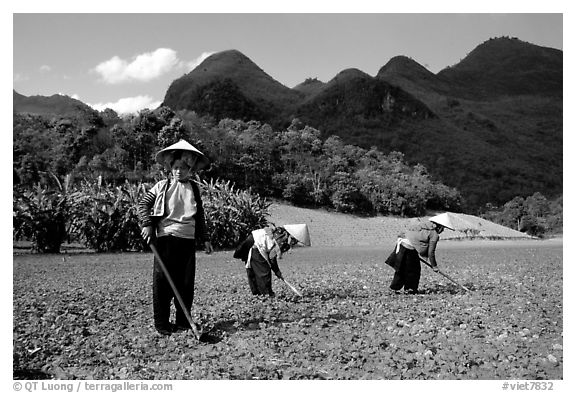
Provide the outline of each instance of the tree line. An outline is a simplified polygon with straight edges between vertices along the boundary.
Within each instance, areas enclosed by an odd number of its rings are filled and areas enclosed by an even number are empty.
[[[562,196],[549,200],[541,192],[536,192],[525,198],[518,196],[507,202],[501,207],[497,207],[488,205],[486,211],[483,215],[486,219],[531,235],[541,237],[547,234],[563,233],[563,200]]]
[[[60,178],[70,174],[75,178],[95,178],[99,176],[110,182],[137,181],[153,181],[163,176],[162,169],[153,159],[156,152],[182,138],[188,140],[206,154],[213,161],[210,169],[202,173],[203,177],[230,181],[241,189],[249,189],[264,197],[283,199],[299,206],[328,207],[341,212],[361,214],[387,214],[405,216],[417,216],[429,209],[459,211],[462,199],[459,192],[431,178],[426,168],[421,165],[409,166],[400,152],[384,154],[375,148],[367,149],[345,144],[337,135],[321,140],[320,131],[295,120],[284,130],[273,130],[271,126],[255,121],[244,121],[225,119],[218,122],[186,111],[176,113],[164,107],[154,111],[145,110],[136,115],[120,119],[113,111],[107,110],[98,119],[52,119],[18,114],[14,114],[14,172],[16,183],[23,185],[41,182],[50,173]]]

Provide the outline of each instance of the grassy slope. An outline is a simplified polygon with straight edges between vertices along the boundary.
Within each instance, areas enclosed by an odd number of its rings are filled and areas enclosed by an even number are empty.
[[[304,223],[308,225],[313,246],[322,247],[340,246],[344,247],[357,246],[385,246],[393,244],[398,235],[405,230],[411,219],[407,218],[376,216],[378,217],[358,217],[340,213],[330,212],[323,209],[307,209],[276,203],[271,206],[269,220],[277,225]],[[470,215],[459,215],[463,219],[478,226],[481,231],[477,237],[490,239],[495,238],[526,239],[530,237],[522,233]],[[465,237],[462,232],[445,231],[440,237],[444,239],[459,239]]]

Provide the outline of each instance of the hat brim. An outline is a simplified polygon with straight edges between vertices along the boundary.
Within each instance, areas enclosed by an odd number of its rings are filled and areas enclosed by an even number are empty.
[[[455,231],[454,227],[450,222],[449,224],[449,219],[446,217],[441,217],[437,216],[429,219],[429,221],[433,222],[434,223],[450,230]]]
[[[307,225],[305,224],[294,224],[290,225],[283,225],[284,229],[294,238],[300,243],[305,246],[311,246],[310,237]]]
[[[169,146],[158,152],[155,157],[157,162],[164,166],[165,168],[170,169],[174,152],[181,151],[183,160],[189,165],[191,169],[196,171],[199,170],[204,169],[209,166],[210,160],[199,150],[185,140],[181,139],[176,143]]]
[[[174,153],[178,151],[182,151],[182,160],[188,164],[192,170],[196,171],[204,169],[209,167],[210,163],[209,159],[201,153],[197,153],[189,150],[177,149],[164,149],[156,154],[155,160],[167,169],[171,169],[171,165],[173,158]]]

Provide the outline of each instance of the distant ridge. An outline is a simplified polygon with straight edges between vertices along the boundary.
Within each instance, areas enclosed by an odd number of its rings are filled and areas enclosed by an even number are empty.
[[[93,116],[99,113],[89,106],[78,100],[65,95],[55,94],[49,97],[41,96],[33,96],[27,97],[13,90],[13,111],[19,113],[24,113],[36,115],[65,116],[76,117]]]
[[[416,123],[437,117],[426,105],[399,87],[373,77],[357,69],[347,69],[340,72],[312,96],[295,108],[293,115],[304,123],[320,129],[324,138],[334,134],[342,137],[344,141],[367,148],[377,145],[373,129],[377,128],[379,133],[384,132],[396,132],[408,123]]]

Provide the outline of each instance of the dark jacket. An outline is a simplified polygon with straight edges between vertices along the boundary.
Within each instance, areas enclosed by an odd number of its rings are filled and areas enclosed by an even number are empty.
[[[233,255],[234,258],[239,259],[246,263],[247,261],[250,249],[253,247],[254,243],[254,239],[251,233],[236,249]]]
[[[406,256],[409,258],[413,258],[418,264],[419,262],[418,252],[415,250],[408,249],[401,245],[398,249],[397,253],[395,248],[384,263],[392,267],[395,271],[399,271],[401,268]]]

